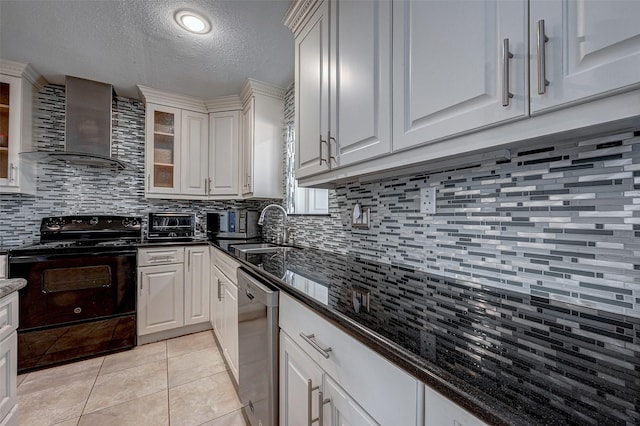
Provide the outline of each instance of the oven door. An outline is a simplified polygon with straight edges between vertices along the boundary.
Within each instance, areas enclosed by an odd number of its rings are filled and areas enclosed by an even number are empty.
[[[19,291],[20,311],[19,331],[72,323],[127,314],[135,313],[136,287],[136,253],[133,249],[120,252],[46,255],[30,256],[17,256],[9,258],[10,274],[12,278],[25,278],[28,285]]]

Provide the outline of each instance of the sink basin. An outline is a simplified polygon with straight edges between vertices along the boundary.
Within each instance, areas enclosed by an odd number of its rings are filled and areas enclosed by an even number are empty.
[[[272,253],[286,251],[292,247],[279,246],[274,244],[266,243],[249,243],[247,244],[235,244],[231,246],[236,250],[242,253],[251,253],[255,254],[264,253]]]

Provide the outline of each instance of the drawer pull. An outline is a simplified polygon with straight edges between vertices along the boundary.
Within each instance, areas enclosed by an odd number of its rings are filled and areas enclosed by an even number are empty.
[[[329,351],[331,353],[332,349],[331,347],[325,348],[323,348],[317,344],[314,340],[315,336],[314,334],[305,335],[302,331],[299,335],[304,340],[320,353],[321,353],[324,358],[328,359],[330,356]]]
[[[171,256],[165,256],[161,257],[152,257],[148,260],[151,262],[169,262],[173,260],[173,257]]]

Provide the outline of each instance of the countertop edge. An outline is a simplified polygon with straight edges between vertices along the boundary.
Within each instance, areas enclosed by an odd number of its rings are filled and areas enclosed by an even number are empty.
[[[0,279],[0,299],[10,294],[23,288],[27,285],[27,280],[23,278],[14,278],[10,279]]]

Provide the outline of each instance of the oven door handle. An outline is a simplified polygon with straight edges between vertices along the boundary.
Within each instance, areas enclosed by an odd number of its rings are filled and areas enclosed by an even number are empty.
[[[125,251],[109,252],[95,252],[69,253],[47,254],[20,256],[13,256],[9,252],[9,264],[15,264],[43,262],[44,261],[74,257],[101,256],[112,256],[116,257],[129,256],[136,256],[136,250],[123,250]]]

